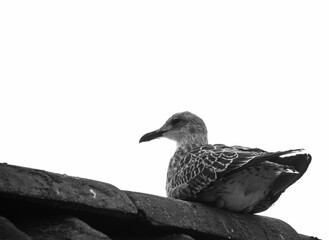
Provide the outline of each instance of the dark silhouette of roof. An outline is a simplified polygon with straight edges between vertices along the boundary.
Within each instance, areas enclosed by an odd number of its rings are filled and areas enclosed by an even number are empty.
[[[4,164],[0,164],[0,239],[26,240],[31,239],[103,239],[154,239],[171,240],[226,239],[298,239],[303,240],[315,238],[299,234],[288,224],[280,220],[268,217],[255,215],[234,213],[201,204],[135,192],[123,191],[110,184],[101,182],[33,169]]]

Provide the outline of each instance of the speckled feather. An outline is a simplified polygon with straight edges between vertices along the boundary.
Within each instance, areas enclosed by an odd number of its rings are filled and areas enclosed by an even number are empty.
[[[229,147],[222,144],[207,145],[195,148],[188,152],[180,151],[176,151],[176,154],[172,157],[168,171],[167,186],[166,184],[167,195],[174,198],[185,199],[195,199],[198,193],[211,185],[214,181],[218,181],[238,171],[256,164],[287,154],[295,152],[300,150],[292,150],[270,153],[257,148],[249,148],[238,146]],[[294,171],[293,166],[290,170]]]

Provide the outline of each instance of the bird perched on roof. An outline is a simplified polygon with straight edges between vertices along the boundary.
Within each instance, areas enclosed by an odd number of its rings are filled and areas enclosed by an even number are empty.
[[[155,131],[146,134],[141,137],[140,142],[146,142],[161,137],[165,137],[177,142],[177,148],[170,161],[167,175],[166,190],[168,197],[210,204],[230,211],[248,213],[255,213],[264,211],[272,205],[288,187],[300,178],[306,171],[311,161],[311,156],[308,154],[296,154],[301,149],[273,152],[269,152],[256,148],[250,148],[238,146],[234,146],[230,147],[222,144],[216,144],[212,145],[208,144],[206,125],[201,118],[189,112],[183,112],[175,114],[168,119],[162,127]],[[296,155],[283,157],[288,154],[294,154]]]

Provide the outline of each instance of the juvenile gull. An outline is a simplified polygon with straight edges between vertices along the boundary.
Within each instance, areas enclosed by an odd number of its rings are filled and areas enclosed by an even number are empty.
[[[168,197],[186,200],[206,203],[214,206],[236,212],[251,213],[255,213],[264,211],[270,207],[290,185],[296,181],[305,173],[311,160],[310,154],[296,154],[301,149],[273,152],[269,152],[256,148],[250,148],[238,146],[234,146],[230,147],[223,144],[216,144],[212,145],[208,144],[206,125],[201,118],[189,112],[177,113],[170,117],[162,127],[155,131],[148,133],[141,137],[140,142],[149,141],[161,137],[165,137],[177,142],[177,148],[170,161],[167,174],[166,191]],[[285,155],[294,153],[296,155],[283,157]]]

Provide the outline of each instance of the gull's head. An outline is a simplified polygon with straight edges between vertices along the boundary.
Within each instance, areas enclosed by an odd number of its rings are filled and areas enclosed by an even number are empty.
[[[201,118],[192,113],[185,111],[187,112],[183,112],[177,113],[170,117],[165,123],[162,127],[157,130],[153,131],[142,136],[139,142],[144,142],[152,140],[160,137],[164,137],[173,140],[177,142],[177,146],[180,146],[184,144],[189,144],[200,145],[207,144],[207,129],[205,124]]]

